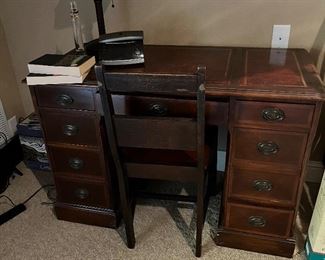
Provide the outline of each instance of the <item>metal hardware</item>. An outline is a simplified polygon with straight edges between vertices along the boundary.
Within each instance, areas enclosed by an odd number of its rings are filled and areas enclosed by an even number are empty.
[[[262,141],[257,144],[257,147],[258,151],[264,155],[270,155],[275,154],[279,151],[279,147],[275,142],[271,141]]]
[[[265,191],[269,192],[272,191],[273,187],[272,182],[271,182],[268,180],[254,180],[253,182],[253,186],[255,189],[256,190],[260,192]]]
[[[164,116],[167,114],[168,109],[164,106],[158,103],[154,104],[151,104],[149,108],[150,113],[151,115]]]
[[[78,126],[72,125],[71,124],[67,124],[63,126],[63,131],[64,135],[69,136],[75,136],[77,134],[79,129]]]
[[[67,106],[72,104],[74,100],[73,99],[72,97],[66,94],[60,94],[56,99],[57,104],[61,105],[62,106]]]
[[[267,108],[263,109],[261,114],[264,120],[269,121],[281,121],[285,119],[285,115],[284,111],[278,108],[270,107],[271,108]]]
[[[82,169],[83,165],[83,160],[82,160],[79,158],[70,158],[69,161],[69,165],[72,169],[77,170],[78,170]]]
[[[83,188],[80,188],[76,189],[74,193],[76,197],[78,197],[80,199],[84,199],[88,198],[89,194],[89,191],[87,189]]]
[[[261,228],[266,226],[266,222],[265,218],[264,218],[261,216],[251,216],[248,218],[248,222],[250,226],[257,227]]]

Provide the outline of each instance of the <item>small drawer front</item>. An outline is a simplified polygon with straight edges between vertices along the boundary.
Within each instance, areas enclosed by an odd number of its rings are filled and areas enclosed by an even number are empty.
[[[190,100],[166,98],[138,97],[130,96],[116,95],[112,97],[116,114],[126,114],[154,116],[164,116],[187,117],[196,117],[196,100]],[[223,125],[227,124],[228,112],[228,103],[219,101],[206,101],[206,118],[207,124],[212,125]]]
[[[62,108],[83,110],[87,110],[94,111],[95,109],[95,103],[92,89],[85,89],[73,87],[59,86],[52,87],[54,86],[42,86],[36,87],[36,91],[35,91],[37,99],[38,104],[40,107],[57,108]]]
[[[309,129],[311,125],[314,109],[314,105],[296,104],[277,103],[269,102],[241,101],[236,101],[235,118],[235,124],[242,126],[247,125],[251,125],[262,126],[266,128],[290,128],[296,131],[300,129]]]
[[[234,144],[235,150],[233,159],[240,160],[250,161],[254,163],[259,162],[293,165],[295,168],[299,168],[302,161],[307,139],[307,134],[302,133],[286,132],[262,130],[249,129],[235,128],[234,133]]]
[[[53,146],[48,146],[48,151],[52,159],[52,165],[53,171],[57,173],[68,173],[72,175],[79,176],[103,176],[104,172],[102,159],[99,151],[82,148],[65,148]]]
[[[227,205],[226,220],[226,224],[227,228],[235,230],[265,235],[275,236],[288,237],[290,232],[291,227],[294,213],[293,211],[251,206],[243,205],[242,204],[228,203]]]
[[[106,208],[110,206],[110,204],[106,196],[106,185],[103,183],[92,182],[88,182],[77,180],[65,178],[56,178],[55,180],[57,192],[57,199],[59,202],[89,206],[95,207]]]
[[[295,206],[296,192],[297,190],[299,177],[295,175],[288,175],[276,173],[260,172],[256,172],[244,169],[234,168],[231,173],[230,179],[230,183],[229,196],[232,198],[236,198],[242,200],[248,200],[257,202],[261,202],[272,205]]]
[[[47,142],[65,143],[74,144],[85,145],[98,146],[100,137],[98,132],[99,124],[98,120],[94,114],[82,112],[74,112],[70,111],[65,114],[58,112],[40,110],[41,119]]]

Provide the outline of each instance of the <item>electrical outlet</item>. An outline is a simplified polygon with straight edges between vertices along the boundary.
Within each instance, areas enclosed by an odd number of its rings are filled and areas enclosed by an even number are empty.
[[[271,47],[274,48],[288,48],[289,39],[290,35],[291,25],[274,25],[273,27],[272,42]]]

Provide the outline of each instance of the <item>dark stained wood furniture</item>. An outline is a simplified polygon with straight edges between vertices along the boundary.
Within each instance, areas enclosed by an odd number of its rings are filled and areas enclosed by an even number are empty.
[[[162,46],[149,46],[145,47],[145,65],[141,66],[106,68],[110,73],[167,74],[191,74],[200,65],[206,66],[206,127],[223,125],[229,128],[229,144],[219,231],[214,240],[219,245],[290,257],[292,256],[295,244],[293,233],[299,203],[306,172],[306,166],[315,134],[322,104],[325,99],[325,92],[307,51],[299,49],[276,50],[253,48]],[[55,208],[58,218],[99,225],[110,219],[116,220],[116,197],[112,188],[115,174],[107,166],[109,155],[104,155],[106,137],[102,121],[97,82],[93,72],[82,85],[31,86],[35,106],[39,111],[58,191],[58,201]],[[134,113],[141,115],[151,113],[168,116],[187,115],[195,113],[195,97],[190,95],[187,101],[180,100],[175,92],[167,101],[145,95],[141,97],[132,97],[121,93],[112,97],[116,114],[126,115]],[[98,163],[86,175],[80,174],[67,163],[66,167],[58,162],[57,155],[60,148],[72,158],[79,158],[79,154],[96,154]],[[67,136],[64,132],[74,133],[78,124],[78,136]],[[62,96],[67,102],[58,102],[58,97]],[[94,196],[88,196],[94,191]]]
[[[150,74],[130,74],[105,72],[103,66],[98,65],[95,69],[99,83],[109,144],[116,168],[122,213],[125,224],[128,248],[134,248],[135,240],[132,209],[129,186],[129,179],[131,178],[180,182],[187,183],[194,183],[196,187],[196,249],[195,254],[197,258],[201,256],[202,233],[207,203],[207,169],[209,168],[206,164],[209,154],[205,154],[205,131],[205,90],[204,85],[206,68],[198,67],[197,74],[190,75]],[[147,94],[164,99],[161,95],[195,95],[196,111],[195,116],[187,117],[167,117],[163,115],[115,115],[112,94],[121,93],[128,95],[137,96]],[[191,163],[179,161],[177,165],[173,162],[161,163],[161,155],[156,159],[152,158],[150,162],[144,162],[142,157],[140,162],[134,161],[128,161],[128,157],[122,151],[129,148],[136,149],[138,154],[146,155],[145,151],[149,149],[158,153],[163,152],[177,154],[192,153],[194,158]]]
[[[119,220],[115,196],[113,175],[110,175],[110,162],[106,153],[107,141],[104,131],[105,127],[101,114],[101,107],[96,85],[81,85],[66,85],[30,86],[35,108],[40,117],[50,162],[53,171],[57,192],[57,200],[55,206],[55,212],[58,219],[108,227],[117,227]]]

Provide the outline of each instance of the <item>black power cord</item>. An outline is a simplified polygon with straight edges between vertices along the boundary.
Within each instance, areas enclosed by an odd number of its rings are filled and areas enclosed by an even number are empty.
[[[26,210],[26,208],[25,203],[26,203],[35,196],[38,192],[47,187],[52,187],[55,185],[49,184],[41,186],[38,190],[37,190],[23,202],[17,205],[7,196],[5,195],[1,195],[0,198],[4,197],[8,199],[14,207],[9,210],[6,212],[0,215],[0,225],[1,225],[6,222],[13,218],[22,212]]]

